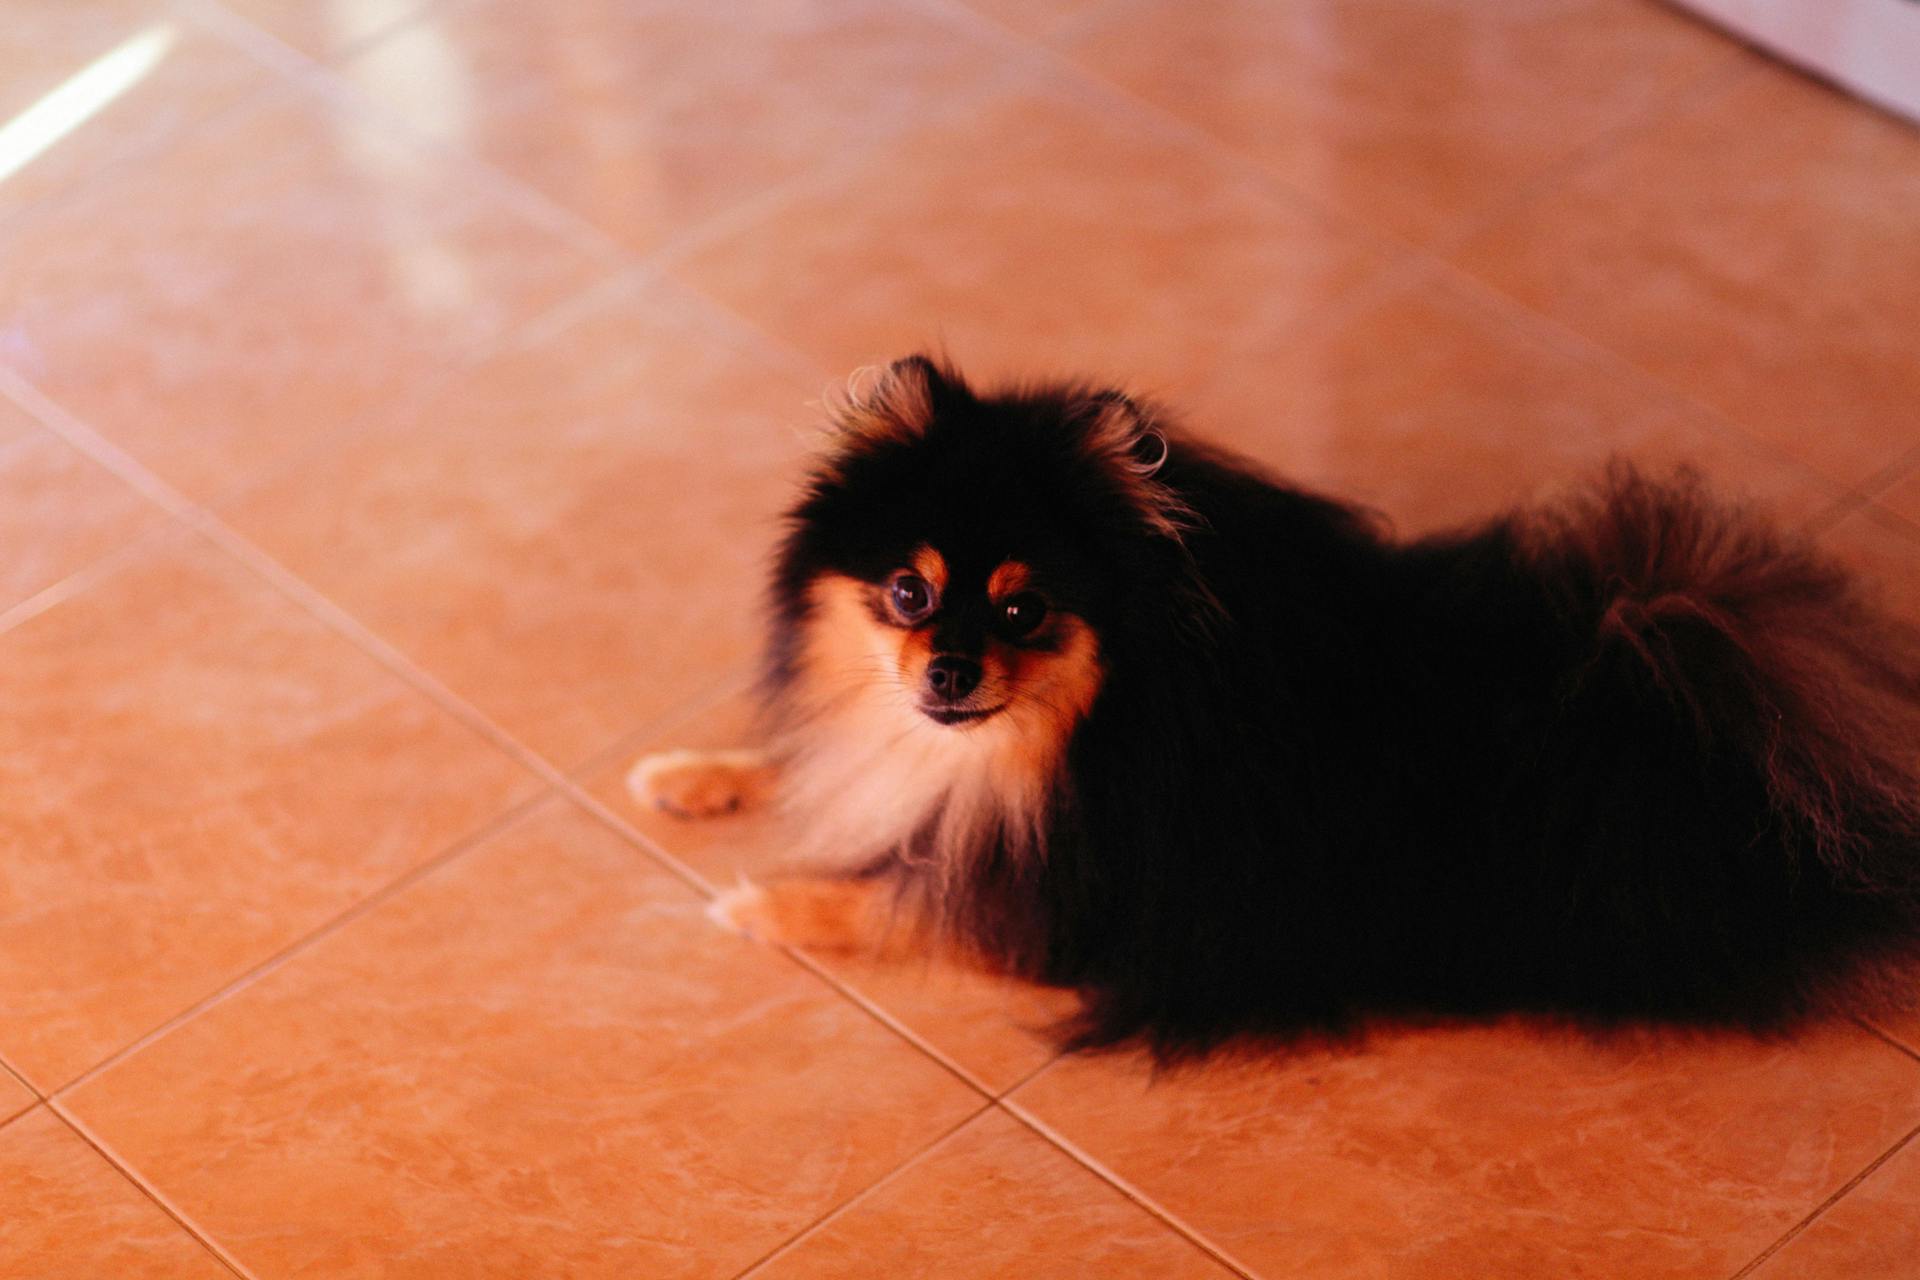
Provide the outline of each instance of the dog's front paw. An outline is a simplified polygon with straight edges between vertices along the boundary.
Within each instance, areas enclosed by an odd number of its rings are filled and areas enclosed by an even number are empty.
[[[638,803],[684,818],[710,818],[737,812],[755,802],[762,791],[767,767],[759,753],[744,751],[700,751],[680,750],[647,755],[635,764],[627,776],[628,791]]]
[[[885,889],[876,881],[805,878],[783,878],[763,886],[743,878],[736,887],[722,892],[706,909],[710,919],[729,931],[765,944],[792,946],[812,950],[881,954],[908,949],[918,936],[910,927],[895,928]]]
[[[784,942],[779,926],[779,915],[772,897],[763,887],[743,878],[736,887],[721,892],[707,907],[706,914],[711,921],[728,931],[747,938],[771,944]]]

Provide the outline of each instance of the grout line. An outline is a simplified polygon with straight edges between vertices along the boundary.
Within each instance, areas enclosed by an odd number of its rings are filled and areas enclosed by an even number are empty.
[[[184,529],[178,522],[169,523],[138,537],[11,607],[0,611],[0,634],[16,627],[115,576],[135,561],[158,548],[183,537]]]
[[[1862,505],[1862,510],[1893,533],[1898,534],[1910,539],[1920,540],[1920,523],[1877,502],[1865,501]]]
[[[800,1245],[807,1239],[902,1177],[914,1166],[956,1137],[963,1130],[994,1108],[991,1101],[984,1101],[978,1108],[910,1154],[876,1180],[852,1196],[826,1211],[781,1243],[759,1257],[734,1276],[734,1280],[744,1280]]]
[[[1910,1046],[1880,1026],[1869,1018],[1860,1016],[1855,1016],[1850,1019],[1864,1030],[1881,1040],[1898,1052],[1920,1062],[1920,1049]]]
[[[1064,1053],[1055,1048],[1045,1060],[1026,1072],[995,1094],[995,1101],[1004,1101],[1065,1057]]]
[[[32,405],[47,425],[108,468],[123,475],[177,514],[185,524],[454,718],[493,744],[561,795],[606,826],[704,898],[717,897],[715,887],[698,872],[637,831],[556,766],[526,746],[363,623],[204,509],[198,507],[76,418],[29,387],[16,387],[18,376],[0,368],[0,392],[23,392],[23,406]],[[795,961],[975,1091],[991,1099],[992,1091],[947,1055],[911,1031],[888,1012],[807,957],[787,949]],[[450,850],[431,862],[435,865],[452,854]],[[89,1077],[102,1069],[102,1063],[85,1074]],[[123,1049],[111,1061],[131,1050]]]
[[[232,100],[204,114],[197,114],[147,136],[110,149],[97,163],[55,184],[51,189],[0,216],[0,230],[49,216],[46,211],[82,198],[97,186],[102,186],[128,166],[168,152],[193,135],[218,126],[285,91],[287,85],[273,74],[285,70],[271,59],[263,59],[237,41],[227,37],[217,23],[205,22],[197,4],[179,3],[150,15],[155,20],[164,20],[170,15],[230,49],[237,58],[259,64],[266,81],[239,93]]]
[[[503,325],[495,332],[476,336],[434,360],[425,377],[412,380],[405,390],[343,419],[324,437],[299,447],[191,505],[214,514],[312,461],[367,439],[433,407],[445,393],[492,360],[550,338],[607,299],[645,279],[647,271],[629,266],[612,269],[517,321]],[[144,472],[144,464],[133,464]]]
[[[966,111],[1023,82],[1023,67],[1002,66],[973,82],[898,118],[840,151],[773,183],[746,194],[666,237],[643,256],[666,271],[717,242],[746,231],[795,198],[812,190],[826,188],[869,165],[890,147],[917,131],[955,122]]]
[[[0,1131],[34,1112],[46,1104],[44,1100],[30,1100],[18,1110],[13,1112],[0,1114]]]
[[[665,740],[663,735],[697,727],[698,722],[733,698],[742,695],[751,688],[752,678],[749,672],[735,670],[715,680],[672,712],[664,713],[652,722],[628,732],[608,746],[594,753],[566,770],[568,777],[585,787],[590,779],[611,768],[621,759]]]
[[[1153,1216],[1164,1223],[1215,1260],[1245,1280],[1259,1280],[1257,1273],[1151,1197],[1033,1114],[1012,1098],[1000,1098],[995,1104]]]
[[[247,1280],[256,1280],[253,1274],[213,1240],[211,1234],[201,1227],[150,1183],[135,1173],[130,1164],[120,1159],[69,1110],[57,1102],[49,1101],[48,1107],[66,1126],[166,1215],[191,1236],[233,1274]]]
[[[353,56],[394,34],[454,5],[450,0],[421,0],[413,10],[377,23],[373,28],[316,54],[309,55],[286,43],[259,24],[230,8],[224,0],[187,0],[196,12],[239,33],[250,43],[271,43],[277,47],[276,57],[289,55],[303,61],[308,59],[324,65]],[[298,65],[290,62],[286,70],[295,71]]]
[[[17,1068],[4,1055],[0,1055],[0,1073],[15,1080],[32,1095],[33,1102],[27,1104],[29,1109],[36,1102],[44,1102],[47,1096],[32,1082],[24,1072]]]
[[[356,123],[382,136],[388,143],[430,154],[474,180],[476,184],[548,231],[566,238],[578,249],[615,262],[629,261],[634,254],[627,246],[575,212],[468,151],[425,134],[403,117],[387,112],[362,94],[335,66],[289,44],[265,30],[213,3],[204,9],[208,22],[288,75],[291,88],[320,99],[349,114]],[[325,57],[346,59],[372,48],[371,39]],[[392,35],[425,14],[425,10],[380,32],[381,37]]]
[[[961,0],[920,0],[920,7],[950,14],[964,14],[972,24],[988,32],[1006,48],[1023,50],[1038,69],[1050,72],[1060,87],[1109,118],[1117,106],[1144,125],[1155,128],[1166,138],[1207,154],[1228,168],[1256,181],[1262,192],[1276,203],[1288,206],[1384,257],[1423,251],[1410,239],[1358,219],[1277,175],[1272,169],[1235,148],[1199,124],[1112,79],[1045,42],[1025,36]],[[1091,23],[1091,14],[1072,20]]]
[[[1877,498],[1893,488],[1907,478],[1910,472],[1920,469],[1920,444],[1916,444],[1857,486],[1857,491],[1863,498],[1872,499]]]
[[[0,367],[0,389],[72,445],[129,482],[215,546],[240,563],[444,711],[489,742],[706,899],[718,894],[702,875],[633,828],[552,763],[523,744],[390,643],[207,510],[196,505],[105,438],[10,371]],[[954,1060],[905,1026],[889,1013],[809,958],[788,950],[788,954],[799,964],[976,1092],[990,1098],[993,1092]],[[684,708],[675,708],[661,718],[684,714]],[[102,1070],[103,1063],[90,1070],[83,1079]],[[116,1061],[131,1049],[124,1049],[108,1061]]]
[[[168,514],[181,518],[190,518],[196,511],[195,505],[177,490],[72,414],[11,368],[0,366],[0,393],[78,450],[125,482]]]
[[[1839,503],[1851,501],[1858,493],[1858,485],[1835,479],[1805,463],[1765,436],[1758,435],[1717,407],[1666,380],[1610,346],[1575,329],[1443,257],[1433,259],[1443,279],[1520,321],[1524,329],[1569,357],[1607,375],[1640,395],[1653,395],[1697,418],[1703,425],[1771,461],[1787,464]]]
[[[1813,1224],[1830,1209],[1882,1166],[1920,1136],[1920,1126],[1916,1126],[1896,1141],[1814,1209],[1732,1276],[1728,1280],[1742,1280],[1753,1273]]]
[[[984,1098],[992,1100],[994,1091],[954,1058],[903,1023],[900,1019],[807,953],[791,946],[766,948],[785,957],[835,991]],[[571,779],[562,779],[559,785],[562,794],[619,837],[685,881],[707,900],[718,896],[719,890],[701,873],[681,861]]]
[[[241,993],[341,929],[368,914],[402,892],[430,876],[513,825],[535,809],[554,799],[552,789],[544,788],[515,803],[440,850],[322,922],[204,996],[123,1045],[51,1092],[49,1102],[74,1091],[212,1008]]]
[[[1496,201],[1479,209],[1427,248],[1434,256],[1447,261],[1465,245],[1584,173],[1656,129],[1703,106],[1711,98],[1730,91],[1743,80],[1765,74],[1767,63],[1753,59],[1750,49],[1735,47],[1728,66],[1704,71],[1692,80],[1665,93],[1630,118],[1615,125],[1532,176]]]

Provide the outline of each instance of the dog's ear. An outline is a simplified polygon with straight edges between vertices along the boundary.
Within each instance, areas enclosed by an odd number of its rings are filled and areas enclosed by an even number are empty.
[[[868,366],[855,370],[843,384],[829,389],[826,402],[833,426],[843,442],[908,441],[922,434],[936,417],[968,393],[956,372],[925,354],[914,354],[881,366]]]
[[[1091,443],[1141,480],[1155,476],[1169,456],[1169,446],[1165,435],[1155,424],[1151,413],[1133,398],[1118,390],[1106,390],[1093,395],[1095,410],[1089,430]]]
[[[1195,515],[1161,473],[1171,454],[1169,439],[1154,408],[1116,389],[1094,393],[1088,398],[1084,442],[1088,452],[1102,459],[1115,482],[1150,528],[1177,543],[1183,540],[1185,531],[1197,521]]]

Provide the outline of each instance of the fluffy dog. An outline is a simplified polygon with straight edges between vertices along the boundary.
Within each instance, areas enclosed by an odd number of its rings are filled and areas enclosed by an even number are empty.
[[[1618,464],[1580,498],[1434,537],[1398,542],[1366,511],[1289,486],[1176,430],[1152,406],[1080,384],[976,392],[950,367],[919,356],[858,377],[833,409],[833,439],[792,510],[773,574],[764,692],[768,750],[642,760],[631,781],[645,801],[694,815],[777,794],[806,840],[814,870],[725,895],[716,918],[772,943],[893,950],[949,944],[1009,973],[1078,990],[1082,1012],[1064,1032],[1075,1048],[1143,1041],[1164,1059],[1205,1051],[1234,1036],[1337,1032],[1370,1014],[1543,1012],[1598,1026],[1641,1020],[1765,1030],[1900,993],[1920,952],[1920,635],[1874,612],[1846,573],[1747,511],[1713,502],[1691,477],[1654,481]]]

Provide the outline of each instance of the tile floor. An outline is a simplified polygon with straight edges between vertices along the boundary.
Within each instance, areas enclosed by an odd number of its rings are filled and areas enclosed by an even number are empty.
[[[778,825],[751,815],[697,827],[633,809],[619,778],[639,750],[737,738],[761,556],[822,386],[849,367],[938,340],[978,370],[1115,373],[1294,475],[1381,504],[1418,530],[1565,484],[1611,453],[1696,462],[1877,575],[1895,606],[1920,615],[1920,134],[1643,0],[731,0],[8,0],[0,34],[0,447],[0,1277],[149,1276],[1734,1277],[1920,1277],[1920,1021],[1836,1025],[1784,1044],[1643,1037],[1597,1047],[1513,1024],[1386,1033],[1364,1051],[1221,1064],[1154,1081],[1132,1057],[1059,1061],[1037,1033],[1060,996],[950,971],[792,958],[720,934],[700,914],[712,886],[781,856]]]

